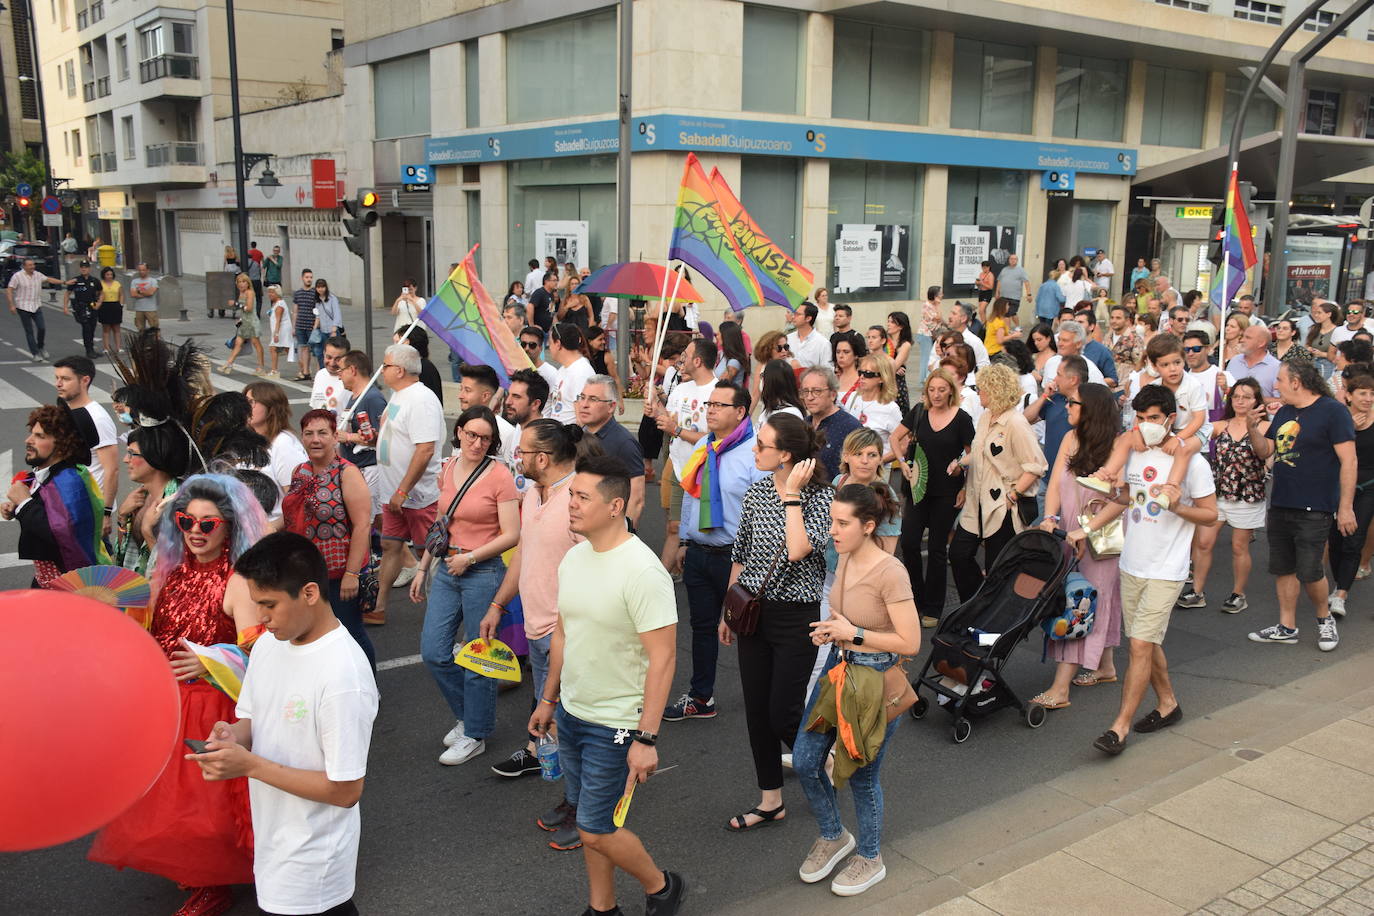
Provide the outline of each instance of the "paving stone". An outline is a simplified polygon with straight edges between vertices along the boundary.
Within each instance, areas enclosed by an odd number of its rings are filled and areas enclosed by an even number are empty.
[[[1283,895],[1284,899],[1293,901],[1312,909],[1318,908],[1339,894],[1339,889],[1331,886],[1338,893],[1334,894],[1326,894],[1310,890],[1305,885],[1290,891]]]
[[[1350,852],[1354,852],[1359,851],[1368,845],[1367,841],[1353,835],[1347,830],[1332,836],[1328,841],[1334,845],[1338,846]]]
[[[1267,907],[1286,916],[1307,916],[1314,909],[1314,904],[1303,903],[1286,895],[1269,902]]]
[[[1205,911],[1214,914],[1214,916],[1243,916],[1249,912],[1249,910],[1224,898],[1214,901],[1205,908]]]
[[[1358,856],[1353,856],[1336,864],[1334,868],[1342,870],[1363,880],[1374,877],[1374,865],[1367,864],[1359,860]]]
[[[1314,846],[1301,852],[1293,857],[1296,861],[1302,862],[1316,867],[1318,872],[1333,865],[1345,856],[1334,856],[1318,852]]]
[[[1367,865],[1374,866],[1374,850],[1366,849],[1353,854],[1352,858]]]
[[[1361,824],[1357,824],[1349,826],[1345,832],[1361,839],[1367,844],[1374,843],[1374,827],[1368,827]]]
[[[1255,909],[1262,906],[1266,903],[1265,899],[1254,893],[1241,888],[1237,888],[1228,894],[1225,899],[1248,909]]]
[[[1344,897],[1365,906],[1374,907],[1374,890],[1371,890],[1369,886],[1363,885],[1362,886],[1351,889],[1345,893]]]
[[[1331,857],[1334,861],[1338,861],[1346,857],[1356,850],[1352,850],[1346,847],[1339,845],[1331,841],[1336,838],[1334,836],[1326,840],[1315,844],[1311,847],[1313,851],[1321,855],[1327,856]]]
[[[1286,891],[1301,884],[1303,880],[1312,875],[1299,876],[1287,870],[1287,863],[1284,865],[1273,869],[1259,876],[1259,878]]]
[[[1338,896],[1351,885],[1345,885],[1330,881],[1318,876],[1303,883],[1302,888],[1328,899]]]
[[[1361,881],[1361,877],[1342,869],[1342,862],[1321,873],[1320,878],[1345,890],[1358,886]]]
[[[1039,861],[1026,866],[971,892],[969,896],[979,903],[1005,916],[1035,916],[1048,912],[1092,912],[1108,899],[1118,911],[1145,916],[1152,914],[1182,914],[1183,909],[1064,852],[1057,852]]]
[[[1328,903],[1328,909],[1344,916],[1370,916],[1374,913],[1374,909],[1365,906],[1345,898],[1339,898]]]
[[[1298,883],[1316,875],[1323,869],[1295,858],[1282,863],[1279,867],[1283,870],[1296,876],[1300,879]]]
[[[1275,885],[1261,878],[1255,878],[1242,886],[1244,890],[1249,891],[1266,900],[1270,900],[1282,895],[1287,888]]]
[[[1278,864],[1342,828],[1340,823],[1226,779],[1214,779],[1205,784],[1152,807],[1151,812],[1192,831],[1273,865]],[[1328,867],[1334,860],[1313,862],[1320,869]]]

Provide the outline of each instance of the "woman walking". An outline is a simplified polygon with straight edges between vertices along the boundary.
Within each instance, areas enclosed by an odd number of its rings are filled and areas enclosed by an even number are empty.
[[[863,425],[878,432],[883,441],[883,460],[885,464],[893,459],[890,441],[891,433],[901,422],[902,414],[896,402],[897,389],[892,362],[883,352],[871,353],[860,361],[860,388],[857,396],[846,409]]]
[[[1036,380],[1043,385],[1043,373],[1046,363],[1057,354],[1057,348],[1054,332],[1050,325],[1042,322],[1035,325],[1027,334],[1026,342],[1033,356],[1035,364]]]
[[[816,458],[821,446],[820,436],[807,422],[782,413],[757,429],[754,446],[755,467],[769,475],[751,485],[743,497],[739,526],[733,547],[730,585],[740,584],[762,601],[757,630],[751,635],[736,635],[722,619],[718,635],[723,646],[737,642],[747,728],[760,798],[757,806],[729,820],[728,828],[741,831],[783,820],[786,814],[782,798],[782,745],[793,746],[801,719],[805,686],[816,656],[809,626],[818,620],[825,570],[823,551],[830,534],[829,510],[833,493]]]
[[[519,542],[519,499],[512,474],[498,459],[501,443],[494,414],[483,405],[465,409],[455,422],[453,444],[455,451],[441,469],[439,503],[450,517],[447,549],[439,559],[426,550],[409,588],[412,602],[425,600],[425,582],[432,578],[421,636],[421,655],[457,722],[442,739],[446,749],[438,759],[444,765],[460,765],[485,751],[485,740],[495,728],[496,681],[454,664],[454,643],[496,636],[504,610],[492,603],[506,571],[501,555]]]
[[[1090,476],[1107,463],[1119,428],[1119,413],[1113,393],[1102,384],[1088,383],[1081,385],[1076,399],[1068,401],[1069,431],[1065,434],[1050,478],[1045,500],[1045,519],[1040,526],[1047,531],[1068,530],[1070,541],[1077,544],[1079,571],[1097,591],[1096,617],[1091,632],[1082,639],[1048,641],[1047,653],[1057,664],[1052,685],[1031,700],[1049,709],[1068,707],[1071,685],[1088,686],[1117,681],[1112,651],[1120,642],[1122,620],[1118,556],[1095,558],[1082,542],[1085,533],[1080,517],[1094,515],[1093,504],[1105,505],[1100,494],[1083,486],[1077,479]]]
[[[289,363],[295,355],[295,341],[294,328],[291,316],[291,305],[282,298],[280,285],[268,285],[266,290],[270,305],[268,316],[270,334],[269,345],[272,351],[271,369],[266,373],[270,377],[279,377],[280,373],[278,369],[279,361],[284,358]]]
[[[909,407],[909,399],[907,375],[907,367],[914,341],[910,320],[904,312],[894,311],[887,316],[887,327],[889,346],[888,354],[893,362],[897,386],[897,403],[901,413],[905,414]]]
[[[125,301],[125,293],[121,283],[116,278],[114,268],[106,266],[100,270],[100,279],[102,289],[100,303],[97,312],[97,318],[102,327],[102,345],[107,356],[113,356],[119,353],[122,318]]]
[[[248,400],[250,408],[248,426],[268,442],[269,463],[263,470],[275,481],[283,494],[289,488],[295,469],[309,458],[298,438],[290,432],[291,412],[285,390],[274,382],[258,381],[245,386],[243,393]]]
[[[224,374],[231,374],[234,362],[238,357],[245,343],[251,342],[257,357],[258,364],[255,373],[261,375],[265,370],[264,352],[260,339],[255,296],[250,279],[246,273],[240,273],[235,278],[236,298],[228,301],[237,317],[237,328],[231,353],[220,371]]]
[[[865,341],[856,335],[837,338],[832,345],[832,355],[838,387],[838,396],[837,403],[840,408],[847,411],[851,403],[857,396],[861,379],[858,373],[858,363],[868,352]]]
[[[323,366],[323,354],[325,342],[331,338],[342,335],[345,331],[341,307],[337,299],[330,291],[327,281],[323,277],[315,280],[315,329],[321,331],[318,341],[309,345],[318,365]]]
[[[1300,335],[1296,321],[1285,318],[1277,320],[1273,325],[1275,338],[1270,347],[1270,353],[1282,362],[1311,362],[1314,357],[1313,352],[1300,342]]]
[[[1329,379],[1333,370],[1332,357],[1330,353],[1332,334],[1339,325],[1334,305],[1326,302],[1314,302],[1309,313],[1313,323],[1309,329],[1304,344],[1314,355],[1314,362],[1324,379]]]

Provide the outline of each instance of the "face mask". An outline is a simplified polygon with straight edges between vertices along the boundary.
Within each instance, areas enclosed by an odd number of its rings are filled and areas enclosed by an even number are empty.
[[[1153,448],[1159,445],[1165,439],[1168,434],[1168,429],[1162,424],[1150,422],[1143,422],[1138,424],[1138,428],[1147,447]]]
[[[130,412],[125,412],[117,415],[117,418],[120,423],[127,426],[131,426],[133,422]]]

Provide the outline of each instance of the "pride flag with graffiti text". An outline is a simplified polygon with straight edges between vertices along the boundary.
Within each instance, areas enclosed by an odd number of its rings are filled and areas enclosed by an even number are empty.
[[[674,227],[668,257],[679,260],[693,267],[724,295],[735,312],[762,303],[764,296],[760,283],[735,238],[726,228],[726,222],[720,210],[716,193],[694,154],[689,153],[685,164],[674,217]]]
[[[793,310],[810,296],[814,275],[785,253],[750,216],[717,169],[713,169],[709,180],[718,199],[720,210],[739,248],[750,261],[763,292],[763,299]]]
[[[1223,245],[1224,270],[1219,267],[1213,280],[1210,299],[1213,303],[1224,308],[1228,306],[1246,280],[1246,271],[1258,261],[1251,224],[1240,196],[1237,174],[1233,171],[1227,193]]]
[[[419,318],[467,364],[491,366],[496,372],[502,387],[509,386],[510,374],[523,368],[533,368],[532,362],[520,347],[501,317],[500,310],[478,278],[473,256],[478,246],[474,245],[421,312]]]

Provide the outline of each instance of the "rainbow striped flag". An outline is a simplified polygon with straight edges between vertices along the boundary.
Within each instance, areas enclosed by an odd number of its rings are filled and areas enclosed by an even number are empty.
[[[1257,263],[1258,259],[1251,225],[1240,197],[1237,173],[1233,170],[1227,193],[1223,245],[1224,270],[1219,266],[1213,281],[1210,296],[1212,303],[1226,309],[1246,280],[1246,271]]]
[[[724,295],[735,312],[762,303],[764,297],[759,281],[733,235],[725,230],[726,222],[721,212],[715,191],[694,154],[689,153],[685,165],[674,218],[674,227],[668,258],[680,260],[694,268]]]
[[[479,245],[474,245],[421,312],[420,319],[466,363],[472,365],[489,365],[495,370],[502,387],[508,386],[511,372],[534,367],[501,317],[501,311],[478,278],[473,256]]]
[[[763,230],[752,218],[730,189],[724,178],[717,169],[713,169],[710,178],[723,217],[743,254],[749,259],[762,289],[764,299],[793,310],[810,297],[814,274],[787,255]]]

